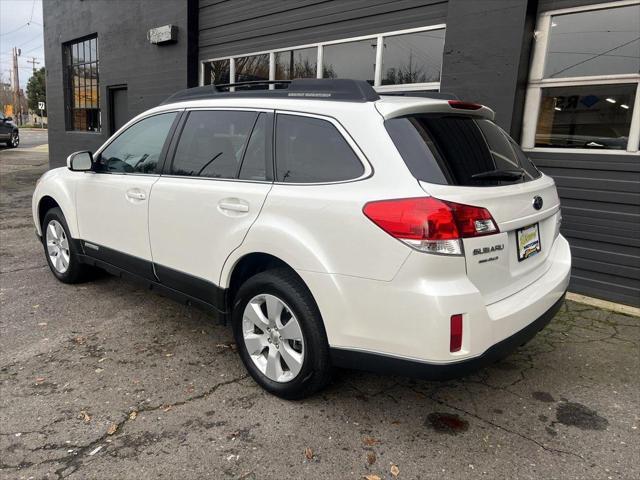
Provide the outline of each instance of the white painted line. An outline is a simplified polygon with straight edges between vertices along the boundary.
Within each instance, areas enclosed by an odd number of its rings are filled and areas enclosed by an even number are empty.
[[[574,293],[568,292],[566,296],[566,299],[579,303],[585,304],[599,308],[610,310],[614,312],[637,317],[640,317],[640,308],[594,298]]]

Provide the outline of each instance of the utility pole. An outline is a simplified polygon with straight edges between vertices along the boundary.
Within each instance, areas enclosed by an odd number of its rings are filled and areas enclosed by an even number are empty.
[[[41,63],[35,59],[38,57],[32,57],[32,60],[28,60],[25,62],[33,64],[32,65],[32,68],[34,75],[36,72],[35,64],[36,65]]]
[[[18,65],[18,57],[21,53],[21,50],[14,46],[12,50],[13,62],[13,73],[12,78],[13,82],[12,87],[13,92],[14,114],[17,117],[16,120],[20,125],[22,118],[22,112],[20,94],[19,72]]]

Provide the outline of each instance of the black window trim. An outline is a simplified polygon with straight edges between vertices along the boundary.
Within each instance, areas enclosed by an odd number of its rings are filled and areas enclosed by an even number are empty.
[[[161,177],[199,180],[206,181],[216,181],[237,182],[270,184],[274,184],[274,134],[275,130],[274,125],[275,117],[273,109],[266,108],[236,107],[224,107],[194,107],[183,109],[184,113],[173,135],[161,172]],[[258,114],[247,139],[242,158],[234,178],[224,178],[201,176],[189,176],[172,174],[171,170],[179,141],[185,125],[190,113],[196,111],[246,111],[255,112]],[[244,155],[260,113],[267,114],[267,130],[266,134],[270,144],[267,149],[269,158],[266,158],[266,166],[267,180],[256,180],[242,179],[238,178],[241,167],[244,160]]]
[[[275,122],[274,126],[272,147],[273,151],[274,175],[274,185],[301,186],[306,186],[329,185],[358,182],[370,178],[374,173],[374,168],[356,141],[351,136],[348,131],[336,118],[326,115],[290,110],[283,110],[277,109],[275,112]],[[277,162],[275,150],[275,138],[277,127],[277,119],[279,115],[284,115],[308,117],[327,121],[333,125],[344,139],[360,162],[363,168],[363,175],[352,179],[324,182],[281,182],[277,181]]]
[[[161,175],[165,168],[167,156],[178,126],[184,116],[184,108],[174,108],[163,111],[155,112],[129,122],[122,127],[118,134],[111,137],[94,153],[94,164],[101,158],[102,152],[118,138],[132,127],[141,122],[152,117],[164,114],[173,113],[177,114],[168,132],[159,157],[155,173],[127,172],[94,171],[94,173],[100,174],[121,175],[151,176],[156,177]]]
[[[63,92],[65,132],[70,133],[101,135],[103,134],[103,129],[101,116],[102,112],[100,85],[99,64],[99,56],[98,33],[94,32],[62,43],[63,79]],[[97,63],[97,75],[98,113],[100,120],[100,127],[98,131],[84,130],[78,130],[73,127],[72,115],[73,105],[73,95],[69,67],[67,63],[69,56],[69,51],[74,45],[96,39],[96,57],[95,61],[85,62],[83,63]]]

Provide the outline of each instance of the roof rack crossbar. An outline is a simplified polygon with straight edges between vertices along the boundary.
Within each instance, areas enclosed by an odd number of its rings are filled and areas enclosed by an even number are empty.
[[[260,80],[256,81],[243,81],[239,82],[222,84],[218,84],[214,85],[215,90],[219,90],[222,88],[227,88],[249,86],[272,85],[287,85],[291,83],[291,80]]]

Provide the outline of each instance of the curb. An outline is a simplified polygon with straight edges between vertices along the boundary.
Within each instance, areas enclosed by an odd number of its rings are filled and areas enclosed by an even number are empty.
[[[636,317],[640,317],[640,308],[617,303],[586,296],[584,295],[568,292],[566,295],[566,299],[598,308],[609,310],[618,313]]]

